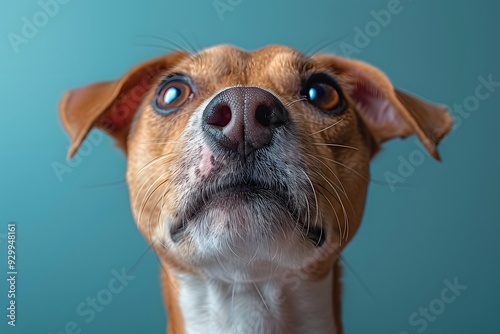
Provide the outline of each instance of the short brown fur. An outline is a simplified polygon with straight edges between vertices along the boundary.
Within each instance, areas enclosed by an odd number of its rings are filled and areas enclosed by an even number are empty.
[[[234,86],[259,86],[274,92],[287,108],[296,127],[300,145],[295,152],[307,161],[307,169],[318,196],[318,210],[330,220],[323,222],[329,232],[325,247],[311,256],[302,269],[311,281],[321,280],[338,264],[339,254],[356,233],[362,218],[369,179],[369,163],[383,142],[392,138],[416,134],[434,158],[440,159],[436,146],[451,127],[451,118],[444,107],[436,106],[403,92],[396,90],[382,72],[364,63],[328,55],[321,55],[310,58],[288,47],[272,46],[253,52],[248,52],[228,46],[220,46],[205,50],[195,55],[176,53],[161,57],[138,66],[118,81],[97,84],[69,92],[61,102],[61,118],[73,141],[69,155],[73,156],[92,127],[103,127],[102,121],[109,117],[120,98],[130,100],[130,91],[145,81],[140,99],[129,106],[134,113],[125,125],[119,128],[107,127],[106,131],[117,139],[118,145],[126,151],[128,159],[127,181],[129,185],[132,207],[137,224],[145,237],[166,264],[163,279],[166,303],[170,318],[169,333],[184,334],[184,322],[177,298],[179,288],[174,273],[179,272],[199,275],[198,269],[164,247],[163,243],[154,237],[165,212],[174,213],[186,185],[178,171],[183,169],[183,144],[186,139],[183,134],[191,116],[201,104],[223,88]],[[335,77],[342,89],[349,104],[347,109],[340,117],[328,117],[301,101],[300,90],[305,78],[316,72],[325,72]],[[156,114],[152,107],[157,87],[163,78],[174,73],[188,75],[197,87],[196,95],[180,112],[166,116]],[[376,85],[378,92],[396,111],[400,127],[377,124],[370,114],[359,111],[357,98],[365,85]],[[340,270],[336,270],[332,303],[340,303]],[[335,306],[337,332],[341,333],[340,306]],[[188,242],[178,249],[183,255],[193,252]],[[144,81],[145,76],[153,78]]]

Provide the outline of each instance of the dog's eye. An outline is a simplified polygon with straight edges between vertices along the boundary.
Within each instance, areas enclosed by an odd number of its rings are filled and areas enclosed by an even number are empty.
[[[338,104],[340,100],[339,95],[335,88],[326,84],[316,84],[308,89],[307,95],[308,101],[320,109],[325,110],[331,110],[335,108]]]
[[[343,111],[345,104],[342,95],[338,86],[334,80],[328,76],[323,74],[315,74],[308,79],[301,93],[307,100],[312,105],[321,110],[330,114]]]
[[[158,107],[164,111],[173,111],[176,109],[181,107],[188,101],[192,94],[192,90],[189,84],[182,80],[172,80],[163,85],[157,96],[157,103]]]

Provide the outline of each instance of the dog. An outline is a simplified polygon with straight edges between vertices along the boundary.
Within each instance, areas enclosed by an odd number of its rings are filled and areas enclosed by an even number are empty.
[[[126,175],[134,218],[141,232],[160,258],[163,267],[162,282],[169,319],[167,333],[342,333],[340,305],[341,293],[339,255],[355,234],[361,223],[370,176],[369,163],[384,142],[395,137],[417,136],[431,156],[439,160],[437,145],[452,127],[452,119],[446,107],[434,104],[395,88],[380,70],[363,62],[330,55],[307,56],[287,46],[269,46],[251,53],[225,44],[193,53],[179,51],[139,64],[118,80],[98,83],[66,92],[60,104],[62,122],[72,140],[68,155],[73,157],[92,128],[100,128],[116,139],[116,144],[126,153],[128,166]]]

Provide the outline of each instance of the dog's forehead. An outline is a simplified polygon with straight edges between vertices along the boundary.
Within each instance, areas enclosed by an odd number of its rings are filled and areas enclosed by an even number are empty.
[[[223,45],[206,49],[188,58],[178,66],[180,71],[190,75],[196,78],[205,78],[209,77],[213,79],[222,78],[226,81],[230,80],[235,81],[240,84],[256,84],[273,79],[273,81],[289,81],[299,77],[301,73],[312,67],[311,61],[300,52],[292,48],[284,46],[270,46],[251,52],[227,45]]]

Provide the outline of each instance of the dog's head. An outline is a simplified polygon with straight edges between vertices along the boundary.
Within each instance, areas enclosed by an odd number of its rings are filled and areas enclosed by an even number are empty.
[[[369,180],[369,163],[383,141],[393,138],[416,134],[433,157],[439,158],[436,145],[449,130],[452,122],[446,108],[434,105],[395,89],[382,72],[364,63],[327,55],[308,57],[288,47],[272,46],[253,52],[247,52],[228,46],[217,46],[195,54],[173,53],[137,66],[118,81],[100,83],[68,92],[60,105],[63,122],[73,141],[69,154],[73,156],[92,127],[101,127],[115,138],[128,157],[127,177],[135,220],[147,239],[167,262],[178,269],[218,276],[224,279],[255,280],[283,271],[309,268],[311,275],[319,278],[328,272],[342,247],[351,239],[360,224]]]

